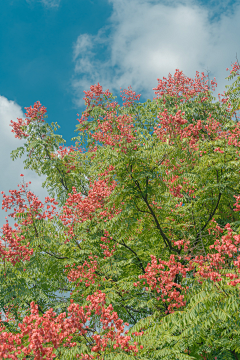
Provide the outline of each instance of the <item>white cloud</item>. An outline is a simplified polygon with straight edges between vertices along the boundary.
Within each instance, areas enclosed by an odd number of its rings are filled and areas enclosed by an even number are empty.
[[[1,171],[0,180],[0,191],[4,191],[7,195],[10,189],[17,189],[17,185],[21,182],[22,178],[20,174],[24,174],[24,179],[26,182],[31,181],[31,190],[43,201],[45,196],[47,196],[46,190],[41,187],[44,177],[40,177],[33,172],[34,171],[24,169],[23,158],[12,161],[10,157],[11,151],[22,145],[23,141],[15,138],[13,133],[11,131],[12,128],[9,125],[11,120],[16,121],[17,118],[25,118],[21,108],[18,104],[13,101],[9,100],[5,96],[0,96],[0,124],[1,128],[0,135],[0,167]],[[2,210],[0,212],[0,226],[1,228],[5,220],[6,213]]]
[[[194,77],[196,72],[210,71],[210,78],[216,77],[218,84],[216,93],[223,92],[227,83],[225,79],[228,74],[226,70],[235,59],[236,52],[240,55],[239,35],[240,31],[240,6],[239,2],[230,8],[228,2],[211,1],[209,8],[193,1],[169,1],[164,2],[143,0],[109,0],[113,7],[113,11],[109,21],[110,25],[101,29],[97,35],[81,34],[74,45],[73,54],[73,59],[75,63],[75,72],[72,83],[75,90],[77,105],[82,105],[83,90],[88,90],[91,85],[99,82],[104,87],[115,93],[119,93],[119,87],[126,88],[131,84],[135,91],[141,93],[145,97],[152,98],[154,94],[152,88],[157,86],[157,78],[167,77],[169,72],[173,74],[176,68],[181,69],[188,77]],[[217,13],[220,9],[222,13]]]
[[[49,8],[57,8],[60,4],[61,0],[25,0],[29,3],[32,3],[38,1],[36,2],[41,2],[43,5]]]
[[[44,5],[48,7],[58,7],[60,3],[61,0],[41,0]]]

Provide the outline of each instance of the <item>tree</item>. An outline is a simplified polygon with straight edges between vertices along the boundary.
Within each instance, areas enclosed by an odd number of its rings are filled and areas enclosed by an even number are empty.
[[[209,359],[238,358],[240,352],[238,311],[239,307],[240,259],[238,255],[240,239],[239,230],[240,191],[239,172],[239,138],[240,130],[237,114],[238,106],[232,95],[239,82],[239,66],[236,62],[232,67],[237,78],[231,88],[215,102],[205,76],[197,72],[195,79],[188,78],[178,69],[173,76],[158,81],[154,99],[139,103],[140,97],[130,87],[122,92],[123,106],[118,105],[110,91],[104,91],[98,83],[85,92],[86,109],[79,118],[74,147],[65,147],[62,137],[54,133],[59,125],[45,122],[46,108],[38,102],[26,109],[26,118],[11,122],[12,130],[17,138],[25,138],[25,145],[12,152],[12,159],[27,153],[26,167],[46,176],[44,184],[50,194],[43,204],[31,191],[28,183],[22,181],[18,190],[11,190],[9,195],[3,194],[2,209],[14,209],[10,216],[15,219],[14,229],[8,222],[2,228],[0,305],[4,314],[0,334],[0,357],[10,359],[158,359]],[[212,90],[217,82],[211,81]]]

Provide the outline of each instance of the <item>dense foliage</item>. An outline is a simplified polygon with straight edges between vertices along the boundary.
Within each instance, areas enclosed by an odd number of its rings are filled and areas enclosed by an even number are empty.
[[[2,208],[9,211],[16,224],[12,227],[7,220],[3,227],[0,248],[0,305],[3,313],[0,331],[0,358],[13,359],[162,359],[240,359],[239,285],[240,281],[240,194],[240,124],[236,113],[240,108],[239,65],[236,61],[229,77],[235,81],[217,101],[213,98],[208,78],[197,72],[195,79],[188,78],[178,69],[173,76],[158,81],[154,99],[139,103],[140,97],[130,87],[121,93],[123,103],[121,107],[109,91],[104,91],[98,83],[85,92],[86,110],[79,116],[74,147],[65,147],[63,138],[56,134],[57,124],[45,122],[46,108],[38,102],[26,109],[26,118],[10,122],[15,136],[25,140],[25,145],[12,152],[13,159],[26,154],[25,167],[47,177],[44,183],[49,195],[43,204],[31,190],[30,183],[23,181],[17,189],[3,195]],[[211,89],[217,85],[211,81]]]

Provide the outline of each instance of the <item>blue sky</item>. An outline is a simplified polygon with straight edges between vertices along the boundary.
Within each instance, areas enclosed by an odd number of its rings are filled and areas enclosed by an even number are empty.
[[[48,109],[49,121],[57,121],[61,127],[60,132],[70,146],[70,140],[74,133],[77,115],[84,110],[83,97],[83,90],[88,90],[91,84],[99,83],[117,95],[120,87],[127,88],[130,84],[137,93],[142,93],[141,101],[154,96],[152,88],[157,86],[157,79],[174,72],[176,68],[182,70],[187,76],[194,77],[196,71],[210,71],[210,78],[216,77],[218,84],[217,92],[223,92],[226,82],[225,78],[228,74],[226,70],[236,59],[236,52],[240,61],[240,1],[208,1],[186,0],[180,1],[132,0],[2,0],[0,6],[0,150],[0,168],[4,170],[0,175],[0,190],[7,191],[11,188],[16,188],[20,173],[24,172],[26,181],[31,180],[33,189],[41,195],[45,194],[40,187],[41,180],[29,171],[23,170],[22,161],[10,163],[10,151],[21,144],[10,132],[9,121],[23,116],[24,107],[32,105],[38,100]]]
[[[111,7],[107,1],[90,0],[66,1],[47,1],[3,0],[1,4],[0,19],[0,41],[1,45],[0,58],[0,95],[13,100],[23,108],[31,105],[38,100],[47,107],[50,121],[58,121],[69,142],[75,125],[78,110],[73,103],[73,90],[71,86],[71,80],[74,74],[73,46],[80,33],[96,34],[101,26],[106,23],[111,13]]]

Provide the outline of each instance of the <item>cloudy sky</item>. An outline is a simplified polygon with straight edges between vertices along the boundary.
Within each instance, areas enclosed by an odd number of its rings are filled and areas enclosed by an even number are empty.
[[[60,131],[70,146],[70,139],[74,136],[77,114],[84,110],[83,97],[83,90],[88,90],[90,85],[98,83],[118,96],[120,87],[127,88],[130,84],[137,93],[142,93],[141,101],[154,96],[152,88],[157,86],[157,78],[166,77],[177,69],[181,69],[188,77],[194,77],[196,71],[209,73],[211,79],[215,76],[218,84],[215,94],[222,93],[226,84],[227,69],[236,59],[236,53],[240,61],[240,1],[204,0],[175,1],[171,0],[12,0],[2,0],[0,6],[0,149],[0,190],[8,191],[15,188],[20,180],[20,173],[24,173],[26,181],[32,181],[32,189],[42,197],[45,193],[40,186],[42,180],[29,171],[23,170],[22,161],[10,162],[10,151],[20,145],[20,141],[14,138],[9,125],[9,121],[24,116],[24,108],[39,100],[48,110],[49,122],[57,121],[61,127]],[[5,215],[2,211],[0,222],[2,224]]]

